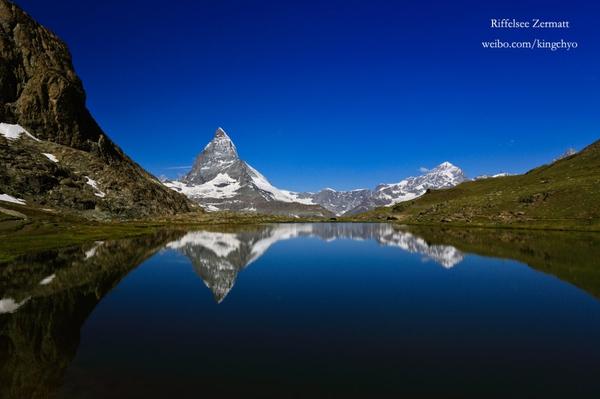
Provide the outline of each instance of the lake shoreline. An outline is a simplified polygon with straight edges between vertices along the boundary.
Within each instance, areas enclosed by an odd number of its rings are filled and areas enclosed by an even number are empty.
[[[276,223],[388,223],[400,228],[431,228],[440,230],[449,229],[458,231],[463,230],[492,230],[523,232],[531,231],[537,233],[551,232],[600,234],[600,229],[595,227],[588,229],[580,227],[572,227],[493,225],[462,225],[446,223],[402,223],[395,220],[363,220],[341,219],[336,220],[322,219],[295,219],[259,216],[233,219],[229,218],[225,219],[213,218],[200,221],[158,221],[152,220],[144,221],[100,222],[80,221],[80,223],[37,220],[16,229],[4,230],[0,221],[0,266],[32,251],[38,251],[62,248],[93,241],[136,237],[154,233],[159,230],[171,230],[208,229],[222,231],[243,226],[251,226]]]
[[[471,230],[481,229],[486,230],[587,233],[600,233],[600,226],[576,226],[481,224],[433,223],[417,223],[391,219],[369,218],[294,218],[270,215],[235,214],[226,212],[212,213],[195,213],[141,220],[105,221],[94,221],[37,211],[33,212],[22,209],[27,219],[15,220],[0,220],[0,265],[30,252],[61,248],[98,240],[127,238],[145,235],[161,230],[216,229],[220,231],[245,225],[252,225],[288,223],[389,223],[399,227],[417,228],[421,227],[438,229]]]

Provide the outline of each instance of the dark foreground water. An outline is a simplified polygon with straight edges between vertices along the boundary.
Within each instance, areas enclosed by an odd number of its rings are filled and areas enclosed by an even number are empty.
[[[392,397],[600,397],[600,242],[594,234],[513,232],[486,230],[403,230],[384,224],[291,224],[214,231],[166,232],[136,239],[90,243],[85,246],[35,254],[0,268],[0,398],[83,398]]]

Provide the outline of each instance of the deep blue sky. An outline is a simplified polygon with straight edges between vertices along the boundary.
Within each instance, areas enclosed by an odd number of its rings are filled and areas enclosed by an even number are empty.
[[[153,173],[174,176],[184,171],[173,168],[189,165],[221,125],[233,138],[243,159],[261,171],[278,187],[297,190],[314,190],[327,186],[339,189],[371,187],[381,182],[394,182],[447,160],[461,166],[469,176],[502,171],[521,172],[552,159],[570,147],[581,148],[600,137],[600,34],[597,21],[600,16],[600,3],[593,1],[373,1],[331,0],[311,1],[146,1],[16,0],[32,16],[58,34],[70,47],[77,71],[86,86],[88,106],[102,127],[129,155]],[[571,51],[483,50],[481,40],[561,39],[579,42],[579,48]],[[525,18],[570,19],[572,29],[510,32],[488,29],[489,18]]]

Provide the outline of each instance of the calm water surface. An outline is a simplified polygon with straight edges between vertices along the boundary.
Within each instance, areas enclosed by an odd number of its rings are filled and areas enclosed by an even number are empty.
[[[35,254],[0,268],[0,398],[85,398],[388,397],[600,397],[600,239],[594,234],[581,234],[420,229],[408,231],[385,224],[287,224],[210,231],[166,232],[136,239],[90,243],[84,246]]]

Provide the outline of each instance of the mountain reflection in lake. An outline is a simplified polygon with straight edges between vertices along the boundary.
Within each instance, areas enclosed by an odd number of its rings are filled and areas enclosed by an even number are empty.
[[[322,224],[248,226],[210,231],[164,232],[134,239],[102,242],[31,255],[0,268],[0,398],[67,398],[242,397],[329,397],[452,396],[597,397],[600,390],[600,300],[600,244],[596,234],[414,228],[408,231],[386,224]]]
[[[216,301],[221,302],[232,288],[238,273],[263,255],[271,246],[279,241],[302,237],[315,237],[328,242],[338,239],[363,240],[372,240],[382,245],[398,247],[408,252],[420,254],[446,268],[451,268],[463,259],[462,253],[452,246],[442,245],[430,245],[424,240],[408,232],[400,231],[387,224],[285,224],[264,226],[255,230],[228,233],[201,231],[190,232],[180,239],[167,244],[167,248],[174,249],[180,252],[190,259],[197,273],[213,293]]]

